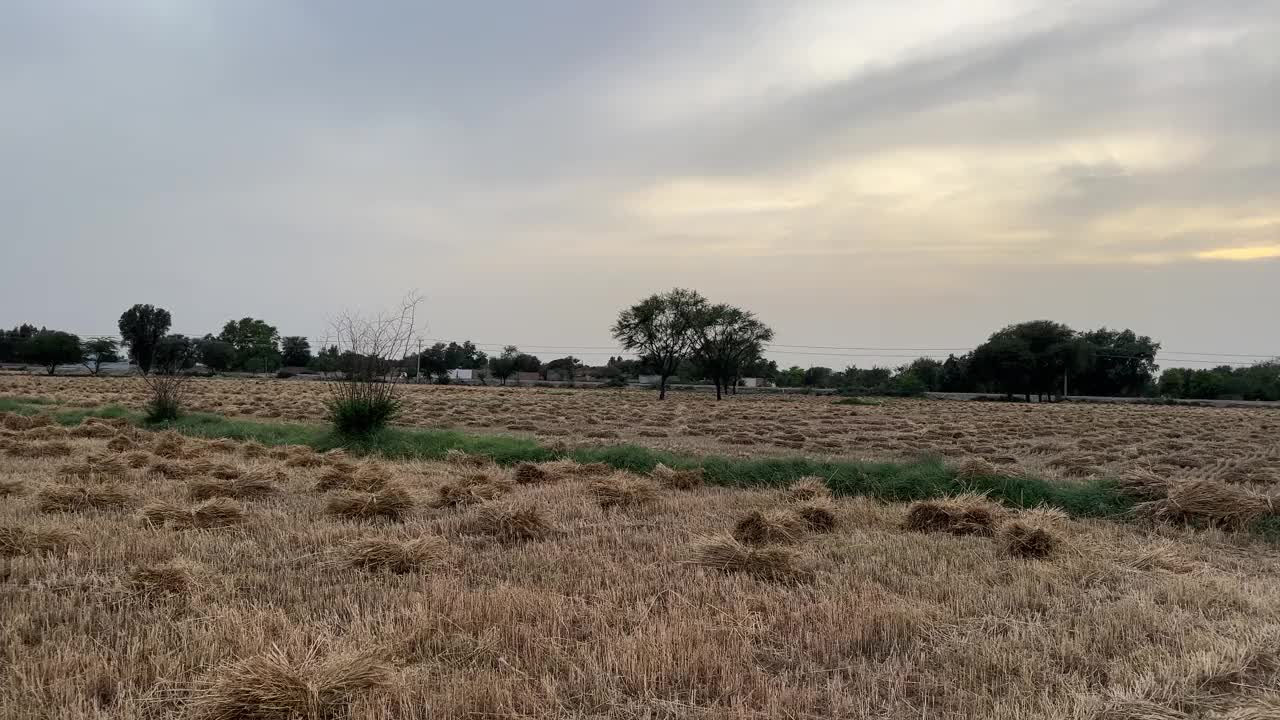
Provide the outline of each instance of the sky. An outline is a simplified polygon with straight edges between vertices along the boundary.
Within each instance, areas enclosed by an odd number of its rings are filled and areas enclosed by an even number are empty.
[[[678,285],[752,310],[778,333],[769,356],[786,365],[897,365],[919,348],[962,351],[1008,323],[1048,317],[1078,328],[1129,327],[1163,342],[1162,366],[1280,353],[1280,0],[1048,1],[676,0],[403,1],[259,0],[5,0],[0,9],[0,326],[29,322],[88,335],[113,333],[120,312],[139,301],[170,309],[175,331],[199,336],[236,317],[262,317],[286,334],[323,338],[334,315],[391,308],[409,290],[421,291],[427,338],[465,339],[602,363],[614,346],[608,329],[622,306]]]

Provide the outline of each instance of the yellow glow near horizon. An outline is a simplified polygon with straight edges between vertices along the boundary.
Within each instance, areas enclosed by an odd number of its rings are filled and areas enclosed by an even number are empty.
[[[1240,247],[1232,248],[1220,248],[1196,253],[1195,258],[1209,260],[1225,260],[1244,261],[1280,257],[1280,244],[1271,246]]]

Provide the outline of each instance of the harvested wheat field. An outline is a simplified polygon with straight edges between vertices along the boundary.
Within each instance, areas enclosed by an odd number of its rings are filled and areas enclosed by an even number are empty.
[[[400,463],[138,431],[121,422],[92,419],[57,439],[37,427],[4,431],[0,485],[0,718],[202,718],[210,720],[329,720],[337,718],[950,718],[1249,719],[1280,717],[1280,558],[1272,545],[1247,533],[1187,529],[1164,516],[1123,522],[1072,520],[1052,510],[1014,511],[973,495],[905,505],[830,495],[817,479],[777,490],[733,490],[674,480],[669,468],[644,477],[563,461],[505,468],[457,452],[444,463]]]
[[[660,449],[741,457],[792,454],[872,460],[900,460],[933,453],[957,461],[980,460],[1009,474],[1027,473],[1049,478],[1115,477],[1136,470],[1260,485],[1280,484],[1280,412],[1273,409],[1091,404],[1032,404],[892,399],[873,406],[840,404],[835,398],[793,395],[741,395],[719,403],[705,394],[676,393],[663,402],[643,391],[417,386],[404,386],[405,412],[398,422],[409,425],[528,435],[544,440],[580,444],[630,443]],[[311,381],[213,379],[190,382],[189,408],[221,415],[315,421],[324,417],[324,384]],[[68,405],[122,404],[141,408],[145,398],[143,383],[134,379],[15,376],[0,376],[0,395],[46,397]]]

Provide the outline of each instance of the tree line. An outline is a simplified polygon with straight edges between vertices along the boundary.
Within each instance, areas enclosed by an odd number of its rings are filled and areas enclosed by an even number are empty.
[[[737,388],[743,378],[758,378],[783,388],[829,388],[851,393],[913,395],[928,392],[992,393],[1041,399],[1059,394],[1200,399],[1280,400],[1280,359],[1245,367],[1169,368],[1160,373],[1155,360],[1161,344],[1128,328],[1076,331],[1064,324],[1045,320],[1018,323],[998,330],[970,352],[941,359],[923,357],[896,367],[834,369],[822,366],[781,368],[763,355],[775,332],[749,311],[723,303],[713,303],[695,291],[678,288],[645,299],[621,311],[610,331],[622,347],[638,354],[638,359],[611,357],[599,373],[616,386],[640,375],[656,375],[661,399],[672,381],[713,383],[719,398]],[[166,309],[140,303],[122,312],[118,322],[121,341],[110,338],[80,338],[74,334],[27,324],[0,333],[0,362],[38,365],[53,375],[60,365],[80,364],[96,376],[104,365],[128,358],[146,375],[155,367],[183,370],[200,363],[212,371],[274,372],[284,368],[307,368],[319,372],[345,372],[368,365],[365,357],[332,344],[314,353],[306,337],[280,335],[276,327],[263,320],[247,317],[226,322],[219,333],[196,338],[170,333],[173,318]],[[474,379],[505,384],[519,372],[573,381],[585,368],[581,361],[571,355],[546,362],[511,345],[491,356],[469,341],[436,344],[401,359],[376,358],[378,373],[399,372],[449,382],[452,369],[472,370]]]

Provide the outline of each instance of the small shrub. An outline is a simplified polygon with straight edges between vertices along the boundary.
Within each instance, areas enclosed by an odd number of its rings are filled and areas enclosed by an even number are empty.
[[[330,400],[327,405],[328,418],[339,434],[356,437],[371,435],[382,429],[398,416],[401,410],[401,401],[386,393],[357,391]],[[353,386],[361,383],[348,383]]]

